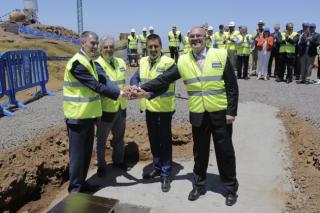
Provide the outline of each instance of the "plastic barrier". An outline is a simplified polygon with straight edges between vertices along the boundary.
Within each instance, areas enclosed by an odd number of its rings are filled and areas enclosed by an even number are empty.
[[[75,45],[80,45],[80,40],[71,37],[54,34],[49,33],[40,31],[36,29],[30,27],[24,26],[23,25],[19,27],[19,33],[22,34],[33,35],[31,36],[47,38],[58,40],[62,40],[71,43]]]
[[[4,97],[7,93],[6,80],[7,80],[5,76],[5,65],[4,60],[1,59],[1,55],[2,55],[0,52],[0,99]],[[14,114],[8,110],[1,104],[0,105],[0,114],[3,114],[7,116],[11,116]]]
[[[15,96],[17,92],[37,86],[40,86],[41,90],[34,96],[45,95],[55,95],[47,91],[45,85],[48,81],[49,77],[47,66],[47,57],[45,52],[40,50],[21,50],[19,51],[8,51],[2,54],[0,59],[2,59],[4,64],[4,78],[0,79],[7,79],[7,87],[5,91],[5,95],[9,96],[9,100],[3,104],[2,103],[3,108],[9,105],[14,105],[20,108],[26,108],[26,106],[17,100]]]

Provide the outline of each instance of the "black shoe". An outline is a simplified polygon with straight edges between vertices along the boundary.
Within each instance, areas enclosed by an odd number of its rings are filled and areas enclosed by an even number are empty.
[[[143,179],[150,179],[160,176],[160,172],[158,171],[154,170],[148,173],[143,174]]]
[[[242,79],[242,77],[241,76],[237,76],[237,79]]]
[[[295,80],[300,80],[300,78],[301,77],[297,76],[296,75]]]
[[[189,194],[188,199],[188,200],[193,201],[197,200],[200,196],[205,194],[206,192],[204,188],[197,189],[195,188],[193,189],[192,190]]]
[[[112,166],[120,169],[124,171],[128,171],[129,170],[129,166],[125,163],[113,163]]]
[[[286,83],[288,84],[292,82],[292,79],[286,79]]]
[[[247,75],[245,78],[244,76],[244,80],[249,80],[250,79]]]
[[[169,177],[163,177],[161,181],[161,186],[162,192],[169,192],[170,188],[171,188],[171,184],[170,186],[171,180],[170,181]]]
[[[100,177],[105,177],[107,172],[107,171],[106,167],[98,167],[97,172],[97,176]]]
[[[300,81],[296,81],[297,84],[305,84],[307,82],[303,80]]]
[[[284,81],[284,80],[278,77],[277,77],[275,81],[277,82],[281,82]]]
[[[101,186],[100,185],[96,185],[90,184],[86,182],[82,187],[81,186],[80,192],[90,192],[88,193],[96,192],[101,189]]]
[[[237,201],[237,197],[239,196],[235,193],[228,193],[226,197],[225,203],[227,206],[231,206],[235,204]]]

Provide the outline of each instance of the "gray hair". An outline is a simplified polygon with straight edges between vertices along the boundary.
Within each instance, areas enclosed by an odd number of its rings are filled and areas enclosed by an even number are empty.
[[[96,37],[98,41],[98,36],[95,32],[89,31],[84,31],[80,36],[80,42],[82,43],[86,41],[90,36],[95,37]]]
[[[115,40],[112,36],[106,35],[103,37],[102,37],[99,43],[100,44],[99,49],[101,50],[103,47],[104,42],[106,41],[110,41],[114,44],[115,44]]]

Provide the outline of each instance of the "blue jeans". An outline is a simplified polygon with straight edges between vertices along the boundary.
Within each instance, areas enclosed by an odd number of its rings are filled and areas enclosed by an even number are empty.
[[[172,142],[171,123],[173,112],[154,112],[146,111],[146,120],[151,151],[153,156],[153,169],[161,173],[161,177],[168,177],[171,171],[172,157]]]

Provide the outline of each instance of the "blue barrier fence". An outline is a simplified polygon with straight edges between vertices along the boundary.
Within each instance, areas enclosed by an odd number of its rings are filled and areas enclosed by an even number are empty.
[[[0,61],[2,61],[1,70],[0,72],[2,81],[1,82],[1,94],[9,97],[9,100],[1,104],[2,108],[3,114],[10,115],[5,107],[13,105],[21,108],[25,108],[27,107],[16,99],[16,93],[23,90],[31,88],[36,86],[40,86],[41,90],[34,96],[45,95],[53,95],[52,93],[48,92],[45,86],[49,79],[49,75],[47,67],[47,56],[45,52],[40,50],[22,50],[18,51],[8,51],[2,54],[0,58]]]
[[[24,34],[31,35],[37,37],[41,37],[53,39],[58,40],[62,40],[71,43],[75,45],[80,45],[80,40],[71,37],[54,34],[40,31],[36,29],[30,27],[24,26],[20,26],[19,28],[19,32],[20,34]]]

